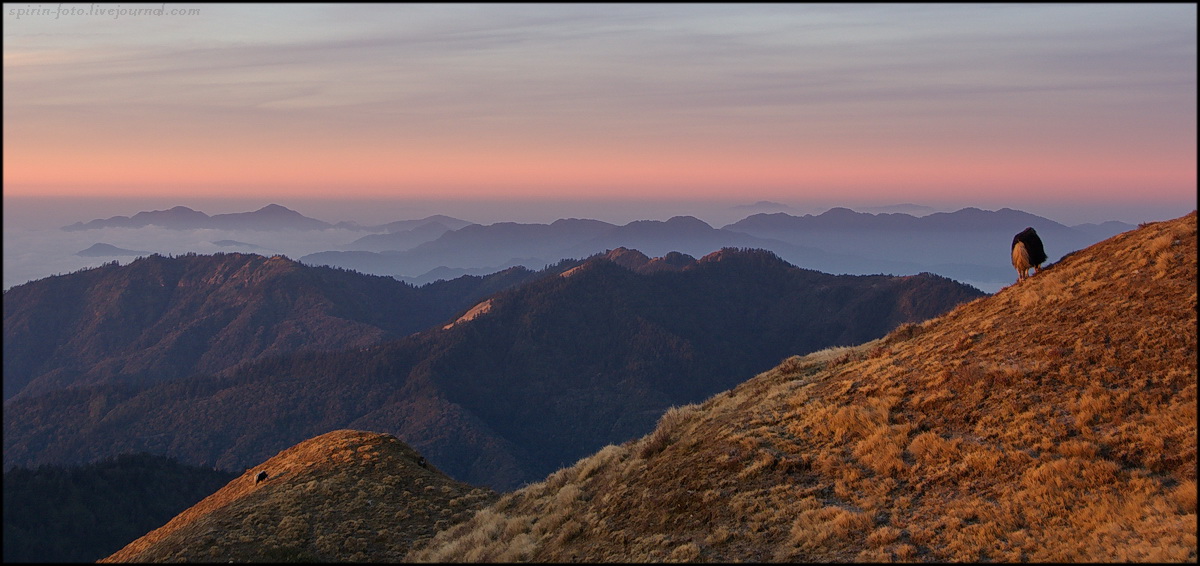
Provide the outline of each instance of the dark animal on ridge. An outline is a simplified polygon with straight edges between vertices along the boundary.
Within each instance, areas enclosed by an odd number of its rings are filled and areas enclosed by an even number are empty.
[[[255,485],[263,481],[264,481],[268,478],[268,474],[264,471],[260,471],[255,477]]]
[[[1013,237],[1011,252],[1013,266],[1018,270],[1018,283],[1028,277],[1028,271],[1031,267],[1035,269],[1035,274],[1040,273],[1041,265],[1047,258],[1041,239],[1032,227],[1028,227]]]

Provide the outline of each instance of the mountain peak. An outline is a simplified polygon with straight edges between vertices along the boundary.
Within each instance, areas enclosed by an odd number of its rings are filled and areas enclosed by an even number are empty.
[[[705,222],[693,216],[681,216],[673,216],[665,222],[668,224],[678,226],[688,226],[702,228],[712,229],[712,226]]]
[[[845,207],[833,207],[828,210],[819,216],[840,217],[874,216],[873,214],[865,213],[861,213]]]
[[[140,228],[153,225],[176,230],[206,228],[225,229],[274,230],[285,229],[322,230],[333,226],[328,223],[308,217],[278,204],[270,204],[252,212],[228,213],[211,216],[184,206],[176,206],[167,210],[144,211],[136,213],[133,217],[117,216],[106,219],[96,219],[85,223],[79,222],[61,228],[66,231],[76,231],[110,227]]]
[[[621,247],[617,247],[602,254],[598,254],[590,259],[600,259],[610,261],[629,270],[643,274],[664,271],[678,271],[694,265],[697,261],[691,256],[678,252],[669,252],[665,256],[651,258],[638,250]],[[591,264],[591,260],[568,270],[561,274],[562,277],[569,277],[577,273]]]
[[[159,528],[133,542],[100,562],[154,561],[329,561],[337,559],[366,560],[368,547],[372,561],[400,561],[416,540],[432,536],[438,527],[447,527],[464,520],[497,495],[490,490],[457,482],[436,469],[414,450],[392,435],[351,430],[336,430],[296,444],[250,470]],[[214,533],[236,533],[236,536],[218,536]]]
[[[770,251],[761,249],[743,249],[727,247],[708,254],[698,260],[699,263],[712,263],[729,261],[733,260],[765,262],[768,263],[777,263],[782,266],[791,266],[776,254]]]
[[[636,270],[650,262],[650,258],[641,252],[623,247],[619,247],[605,253],[602,257],[629,269]]]
[[[148,255],[152,252],[133,250],[118,247],[111,244],[102,243],[96,243],[89,247],[76,253],[75,255],[89,257],[135,256]]]

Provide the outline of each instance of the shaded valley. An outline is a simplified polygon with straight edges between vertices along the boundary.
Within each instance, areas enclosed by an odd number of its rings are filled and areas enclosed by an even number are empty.
[[[234,473],[182,465],[173,459],[145,454],[127,454],[80,466],[40,466],[36,468],[17,468],[3,473],[4,562],[45,563],[94,562],[112,553],[194,505],[235,477]]]

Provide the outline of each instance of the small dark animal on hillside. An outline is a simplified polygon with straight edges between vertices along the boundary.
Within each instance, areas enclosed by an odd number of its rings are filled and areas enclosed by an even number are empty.
[[[424,467],[422,468],[427,467],[427,461],[423,456],[418,458],[417,462],[419,466]]]
[[[1012,244],[1012,263],[1018,272],[1018,283],[1028,277],[1028,271],[1031,267],[1035,269],[1035,274],[1040,272],[1041,264],[1047,260],[1042,241],[1036,232],[1032,227],[1028,227],[1013,237]]]
[[[264,471],[260,471],[255,477],[255,484],[259,483],[266,480],[268,478],[268,474]]]

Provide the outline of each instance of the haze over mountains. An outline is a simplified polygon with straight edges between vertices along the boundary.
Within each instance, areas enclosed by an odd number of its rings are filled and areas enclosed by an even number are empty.
[[[799,266],[834,274],[914,274],[929,271],[993,291],[1013,278],[1007,252],[1012,235],[1029,225],[1037,229],[1047,244],[1052,260],[1132,227],[1117,222],[1073,228],[1030,214],[1008,209],[991,211],[969,208],[952,213],[935,213],[920,217],[899,213],[862,214],[843,208],[834,208],[820,215],[756,214],[719,229],[693,217],[675,217],[665,221],[637,221],[622,226],[591,220],[567,219],[548,224],[499,223],[486,226],[474,225],[440,235],[437,239],[401,250],[379,252],[333,251],[305,255],[299,259],[305,263],[335,265],[368,273],[392,275],[418,284],[449,273],[478,273],[480,265],[493,270],[512,266],[547,264],[564,257],[578,257],[617,247],[629,247],[656,256],[673,250],[698,256],[718,247],[749,247],[766,249]]]
[[[333,227],[332,224],[307,217],[277,204],[272,204],[252,212],[220,214],[211,216],[184,206],[177,206],[167,210],[140,212],[131,217],[117,216],[106,219],[97,219],[85,223],[81,222],[62,227],[66,231],[80,231],[112,227],[137,228],[148,226],[157,226],[179,230],[212,228],[218,229],[267,230],[293,229],[298,230],[319,230]]]
[[[766,249],[799,266],[831,273],[911,275],[925,271],[947,276],[992,293],[1011,280],[1006,248],[1012,235],[1029,225],[1044,231],[1051,260],[1133,227],[1128,224],[1110,222],[1069,227],[1041,217],[1007,209],[984,211],[970,208],[944,214],[913,204],[864,208],[862,213],[836,208],[820,214],[801,215],[785,205],[765,201],[727,211],[742,215],[738,221],[718,226],[684,214],[664,220],[638,220],[622,224],[569,216],[550,223],[497,222],[483,225],[441,214],[367,225],[344,221],[334,223],[308,217],[280,205],[270,205],[251,212],[210,215],[183,206],[70,224],[56,232],[5,232],[5,286],[98,264],[106,259],[124,260],[150,252],[170,255],[232,251],[286,255],[310,264],[333,265],[421,284],[466,275],[484,275],[517,265],[536,270],[566,258],[584,257],[618,247],[637,249],[654,256],[677,250],[697,257],[722,247],[752,247]]]
[[[110,244],[102,243],[97,243],[84,250],[77,252],[76,255],[88,257],[106,257],[129,256],[140,256],[151,255],[151,252],[136,250],[131,250],[117,247]]]
[[[983,293],[939,276],[834,276],[797,268],[766,251],[725,249],[698,259],[677,253],[654,259],[633,250],[620,249],[585,260],[565,261],[535,275],[519,268],[484,278],[466,277],[417,289],[391,279],[305,265],[282,258],[240,255],[155,257],[27,283],[5,293],[5,464],[73,463],[133,450],[170,455],[186,463],[240,470],[288,445],[335,428],[371,427],[405,439],[455,478],[506,490],[535,479],[601,446],[645,433],[667,407],[699,400],[795,353],[870,340],[905,322],[924,320]]]
[[[465,520],[445,520],[433,537],[411,546],[403,561],[645,562],[649,561],[930,562],[1191,562],[1196,560],[1197,233],[1195,212],[1175,221],[1152,223],[1068,256],[1030,279],[920,324],[903,325],[881,340],[794,357],[722,393],[666,411],[650,435],[610,445],[484,507]],[[425,490],[426,497],[367,508],[357,470],[378,465],[377,453],[410,454],[387,435],[341,431],[298,444],[267,462],[352,438],[355,448],[330,463],[323,452],[287,461],[289,474],[311,469],[313,474],[256,492],[244,475],[197,507],[113,556],[111,560],[248,560],[267,554],[318,560],[395,560],[402,545],[390,537],[411,505],[444,518],[456,513],[454,504],[434,499],[439,490]],[[347,521],[389,536],[342,547],[318,535],[345,530]],[[305,518],[301,528],[277,528],[284,489],[291,490],[289,514]],[[198,534],[219,525],[246,525],[238,542]],[[403,483],[412,478],[411,465],[396,457],[395,476]],[[650,265],[636,256],[627,257],[629,264]]]

